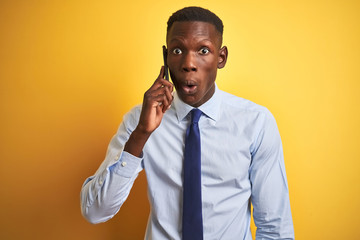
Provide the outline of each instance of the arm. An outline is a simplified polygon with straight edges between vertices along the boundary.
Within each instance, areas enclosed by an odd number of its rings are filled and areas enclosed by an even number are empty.
[[[139,115],[139,109],[135,108],[128,114],[124,117],[124,121],[120,126],[118,131],[109,144],[105,159],[96,172],[95,175],[88,178],[83,185],[81,191],[81,211],[84,217],[91,223],[97,223],[106,221],[114,216],[119,210],[126,199],[135,180],[138,174],[142,169],[142,159],[131,155],[123,150],[124,144],[129,137],[129,135],[136,125],[136,115]]]
[[[266,111],[263,115],[261,127],[256,142],[256,146],[252,154],[252,162],[250,168],[250,179],[252,186],[252,194],[251,199],[254,209],[253,215],[255,223],[257,227],[256,236],[257,240],[283,239],[289,240],[294,239],[294,232],[290,206],[289,195],[281,141],[278,129],[275,120],[270,112]]]
[[[118,211],[128,196],[132,186],[138,174],[142,169],[141,163],[142,161],[142,150],[147,140],[153,131],[160,125],[162,117],[165,112],[170,106],[173,99],[172,95],[173,87],[171,83],[163,79],[164,69],[162,68],[160,74],[151,87],[145,94],[142,109],[139,117],[139,110],[135,108],[130,113],[125,116],[122,124],[121,124],[117,133],[110,142],[105,159],[95,174],[95,175],[87,179],[83,185],[81,191],[81,211],[84,217],[91,223],[97,223],[106,221],[114,216]]]

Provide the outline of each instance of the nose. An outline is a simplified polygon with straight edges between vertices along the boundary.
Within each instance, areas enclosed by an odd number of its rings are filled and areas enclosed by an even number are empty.
[[[194,53],[188,52],[186,55],[185,53],[183,57],[182,70],[185,72],[196,72],[197,70],[196,57]]]

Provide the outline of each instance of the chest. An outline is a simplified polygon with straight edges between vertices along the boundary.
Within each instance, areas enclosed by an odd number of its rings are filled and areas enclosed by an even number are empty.
[[[228,121],[223,123],[219,121],[215,122],[212,119],[204,118],[199,121],[201,144],[201,165],[203,177],[209,181],[223,181],[225,180],[247,178],[248,174],[248,170],[251,162],[251,147],[254,141],[254,134],[249,124],[245,122]],[[147,143],[144,152],[144,165],[147,172],[154,172],[163,179],[171,178],[173,182],[177,183],[181,185],[181,178],[183,170],[183,160],[185,141],[185,135],[188,124],[188,121],[180,122],[165,122],[162,123],[160,128],[155,131]]]

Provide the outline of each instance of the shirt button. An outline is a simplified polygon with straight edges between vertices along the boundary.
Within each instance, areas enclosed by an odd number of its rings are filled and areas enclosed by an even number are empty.
[[[128,164],[126,162],[122,162],[121,165],[123,167],[124,167]]]
[[[100,180],[99,183],[101,186],[103,184],[103,180]]]

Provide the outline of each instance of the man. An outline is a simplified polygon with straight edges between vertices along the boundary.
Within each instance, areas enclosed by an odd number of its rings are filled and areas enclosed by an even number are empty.
[[[135,179],[143,168],[146,172],[151,210],[145,238],[158,240],[165,239],[252,239],[250,231],[250,200],[254,208],[254,219],[257,226],[256,239],[293,239],[294,235],[281,142],[275,120],[268,110],[247,100],[226,93],[218,89],[215,83],[217,71],[225,66],[228,54],[227,46],[222,46],[223,23],[217,16],[208,10],[196,7],[180,9],[169,18],[167,32],[167,62],[176,91],[173,95],[173,85],[164,78],[164,67],[162,67],[159,76],[144,96],[143,104],[132,109],[125,117],[117,133],[110,142],[105,160],[94,175],[86,180],[81,190],[81,210],[85,218],[92,223],[105,222],[116,214],[127,197]],[[189,143],[194,132],[198,132],[195,142]],[[195,185],[199,192],[186,193]],[[199,120],[190,124],[197,111]],[[187,160],[193,152],[197,157]],[[194,177],[192,172],[198,172],[198,176]],[[199,158],[199,162],[196,166],[195,159]],[[195,144],[200,146],[194,150]],[[193,162],[192,169],[188,169]]]

